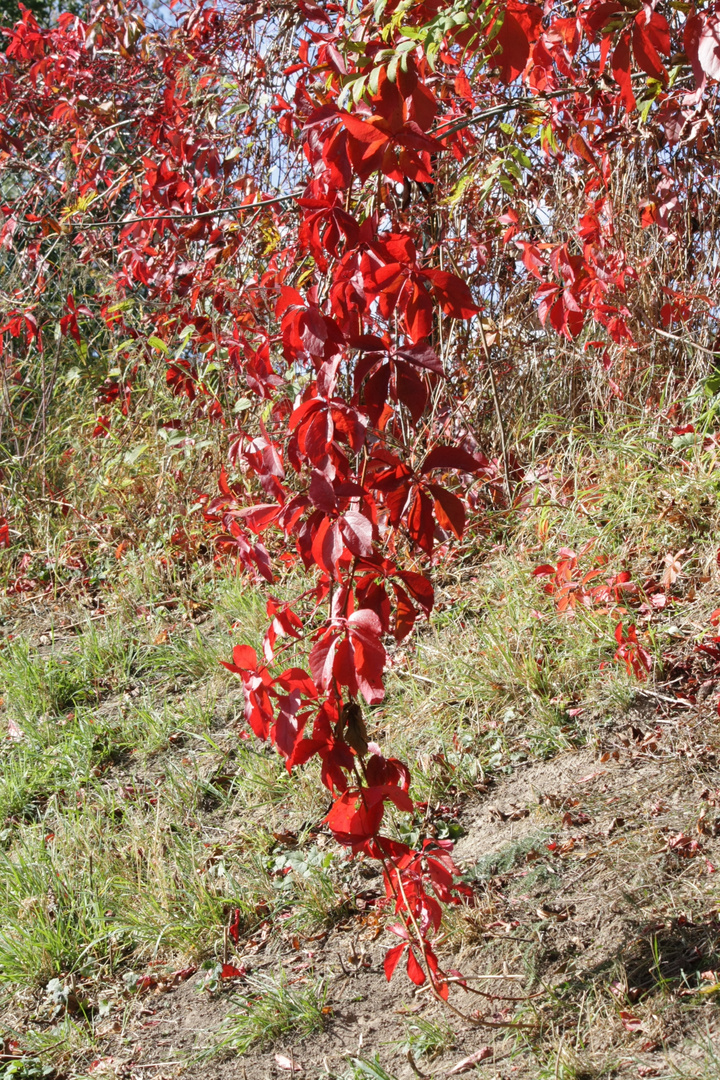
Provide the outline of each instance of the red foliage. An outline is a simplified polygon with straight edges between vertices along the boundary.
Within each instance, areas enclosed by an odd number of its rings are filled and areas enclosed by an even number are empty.
[[[666,19],[651,2],[637,11],[613,0],[583,0],[573,18],[515,0],[498,3],[482,23],[424,0],[394,20],[395,0],[363,8],[353,23],[338,4],[302,4],[286,86],[262,115],[249,104],[268,72],[257,41],[269,32],[262,4],[199,5],[179,15],[174,30],[146,32],[140,12],[99,5],[87,22],[66,13],[47,31],[27,11],[11,31],[0,77],[0,169],[15,175],[29,145],[34,155],[27,188],[1,209],[0,244],[39,272],[1,329],[4,341],[42,349],[36,299],[48,286],[43,253],[49,240],[72,228],[78,260],[106,269],[118,294],[142,297],[145,337],[186,343],[166,361],[167,385],[201,416],[231,425],[230,462],[244,477],[233,484],[222,471],[218,496],[204,505],[206,518],[223,526],[222,544],[253,577],[273,582],[271,554],[278,544],[306,569],[309,589],[291,605],[270,599],[262,659],[248,645],[237,645],[225,666],[242,680],[247,725],[282,754],[289,772],[315,757],[334,801],[326,822],[338,842],[383,862],[387,894],[401,919],[384,967],[389,978],[404,955],[410,979],[446,997],[449,989],[432,947],[444,905],[467,898],[446,845],[427,842],[416,852],[382,834],[390,810],[413,813],[408,770],[368,740],[359,697],[370,707],[383,700],[388,634],[400,642],[433,607],[429,559],[464,536],[470,483],[491,480],[498,500],[497,470],[479,451],[455,405],[463,380],[447,366],[449,338],[468,340],[469,325],[484,306],[482,290],[470,287],[487,239],[467,214],[467,237],[433,235],[425,213],[404,213],[398,188],[430,203],[447,159],[463,162],[481,147],[469,109],[480,103],[493,115],[528,109],[534,130],[544,110],[533,184],[553,158],[586,181],[576,237],[541,243],[523,202],[484,227],[536,283],[539,320],[572,341],[590,322],[613,343],[634,346],[625,294],[637,275],[614,228],[609,153],[647,75],[669,131],[720,74],[719,18],[714,8]],[[599,569],[580,575],[574,553],[562,551],[559,566],[538,568],[562,608],[601,600],[614,607],[630,586],[624,575],[588,589]],[[135,339],[141,331],[105,298],[69,296],[59,320],[60,335],[81,342],[84,321],[96,319],[111,333]],[[255,146],[260,123],[269,147],[285,151],[292,192],[261,190],[268,177],[238,175],[234,141]],[[263,418],[251,432],[212,391],[208,364],[226,365],[239,392],[257,397]],[[651,665],[633,627],[617,626],[617,658],[641,679]],[[131,387],[108,386],[93,436],[107,435],[112,404],[129,408]],[[669,81],[667,65],[679,52],[691,64],[696,90]],[[277,664],[287,642],[305,646],[309,671]],[[231,111],[225,89],[228,70],[248,101]],[[246,234],[261,220],[266,244],[250,256]],[[661,225],[671,211],[667,200],[642,212]],[[0,546],[10,542],[2,519]]]

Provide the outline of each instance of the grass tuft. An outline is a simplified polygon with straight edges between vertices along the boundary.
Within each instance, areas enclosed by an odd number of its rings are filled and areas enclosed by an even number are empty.
[[[326,997],[325,984],[320,980],[301,985],[292,983],[286,974],[282,973],[276,978],[265,975],[248,976],[246,992],[233,1002],[233,1006],[224,1023],[217,1049],[232,1050],[241,1055],[248,1052],[253,1046],[266,1047],[286,1036],[301,1038],[322,1031],[325,1021],[324,1009]]]

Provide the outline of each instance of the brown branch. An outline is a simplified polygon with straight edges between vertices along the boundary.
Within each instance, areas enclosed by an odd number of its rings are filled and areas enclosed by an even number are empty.
[[[146,216],[139,216],[118,220],[75,224],[66,219],[62,222],[63,226],[70,225],[77,231],[110,227],[117,227],[144,222],[198,220],[215,217],[224,214],[255,210],[261,207],[289,201],[298,198],[302,193],[302,188],[295,191],[252,203],[244,203],[202,211],[168,214],[159,213]]]
[[[716,359],[720,359],[720,350],[713,350],[675,334],[662,330],[658,328],[654,328],[654,332],[661,336],[697,350]]]

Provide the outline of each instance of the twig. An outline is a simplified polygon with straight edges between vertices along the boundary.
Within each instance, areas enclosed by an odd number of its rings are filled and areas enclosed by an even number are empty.
[[[129,1067],[132,1069],[142,1069],[163,1067],[172,1066],[180,1066],[186,1064],[184,1061],[159,1061],[145,1064],[134,1063]]]
[[[431,685],[435,685],[435,680],[425,677],[410,671],[398,671],[394,673],[401,676],[405,676],[413,678],[417,680]]]
[[[433,133],[436,138],[442,139],[475,123],[498,116],[524,106],[538,105],[548,100],[577,93],[587,93],[591,88],[587,86],[579,86],[560,89],[531,97],[519,97],[505,103],[481,111],[459,122],[445,130]]]
[[[242,203],[210,210],[171,214],[159,212],[155,214],[109,221],[80,223],[76,224],[66,219],[63,224],[70,225],[78,231],[109,227],[117,227],[150,221],[156,222],[167,221],[199,220],[224,214],[255,210],[261,207],[289,201],[298,198],[302,193],[302,188],[295,191],[252,203]]]
[[[408,1048],[406,1052],[406,1056],[411,1069],[421,1080],[428,1080],[429,1074],[421,1072],[416,1063],[411,1050]]]
[[[646,696],[653,697],[666,702],[676,705],[680,705],[687,708],[695,708],[696,705],[682,698],[673,698],[668,695],[663,694],[659,692],[644,688],[637,688],[636,693]]]
[[[509,507],[512,507],[513,496],[506,442],[505,430],[494,373],[493,367],[482,319],[481,317],[478,321],[483,349],[490,376],[493,400],[498,422],[505,479]]]
[[[341,956],[338,952],[337,957],[339,962],[344,976],[346,977],[350,977],[354,974],[346,969]]]
[[[492,1000],[518,1002],[524,1002],[545,995],[545,989],[536,993],[519,997],[494,994],[482,991],[474,987],[467,985],[467,981],[465,977],[459,976],[450,976],[445,980],[449,983],[454,983],[458,984],[467,991]]]
[[[578,93],[583,94],[591,93],[600,87],[585,84],[585,85],[567,87],[551,91],[546,91],[530,97],[518,97],[502,104],[488,108],[462,120],[443,131],[437,131],[431,132],[435,138],[441,139],[475,123],[511,112],[520,107],[538,105],[550,100]],[[636,81],[642,81],[647,77],[640,71],[630,77]]]
[[[407,915],[417,936],[418,950],[427,979],[427,986],[420,989],[429,988],[437,1001],[466,1022],[474,1025],[492,1028],[523,1028],[528,1029],[533,1026],[509,1021],[501,1022],[489,1021],[464,1013],[441,995],[436,985],[435,976],[427,960],[424,947],[424,939],[407,899],[399,870],[397,870],[396,875],[398,886],[404,902]],[[409,940],[407,946],[411,948]]]
[[[714,351],[706,347],[675,334],[662,330],[658,328],[654,328],[656,334],[685,345],[705,354],[711,356],[717,360],[720,359],[720,351]]]

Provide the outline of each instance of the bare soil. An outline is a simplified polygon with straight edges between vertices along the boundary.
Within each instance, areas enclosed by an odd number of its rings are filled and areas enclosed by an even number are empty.
[[[718,727],[714,702],[685,711],[646,699],[634,713],[605,734],[601,745],[522,767],[464,806],[460,817],[465,833],[456,846],[457,859],[478,884],[478,904],[455,917],[445,952],[446,967],[458,967],[483,997],[456,988],[451,1000],[468,1019],[449,1013],[399,975],[389,986],[382,971],[385,938],[373,917],[357,912],[318,941],[282,943],[272,935],[239,954],[248,971],[284,971],[301,985],[309,970],[327,980],[327,1022],[322,1035],[286,1040],[242,1057],[222,1054],[203,1060],[232,1005],[233,989],[208,994],[199,974],[169,993],[150,992],[137,1001],[122,1040],[110,1030],[104,1033],[106,1057],[91,1073],[152,1077],[270,1078],[290,1075],[286,1059],[306,1076],[342,1076],[350,1057],[378,1058],[393,1077],[444,1076],[460,1059],[490,1047],[476,1074],[497,1080],[531,1080],[555,1054],[558,1077],[711,1076],[713,1047],[718,1047],[717,971],[720,967],[720,921],[715,873],[720,866]],[[457,1033],[453,1047],[434,1060],[409,1063],[404,1046],[408,1025],[417,1016],[448,1021]]]

